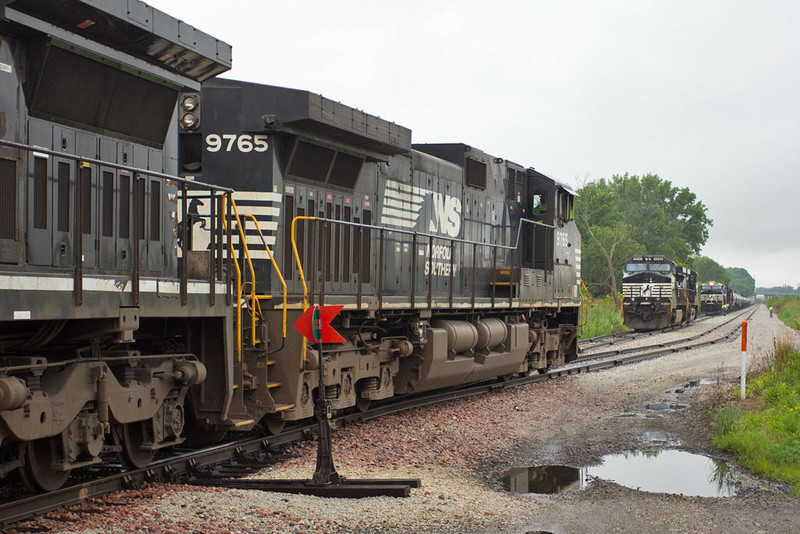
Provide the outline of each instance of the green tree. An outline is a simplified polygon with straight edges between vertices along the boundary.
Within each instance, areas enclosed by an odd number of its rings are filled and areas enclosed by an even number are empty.
[[[729,281],[725,267],[724,267],[712,259],[704,256],[699,255],[691,258],[689,262],[689,267],[697,273],[699,283],[706,283],[710,281],[715,281],[719,283],[727,285]]]
[[[729,279],[729,287],[738,292],[744,296],[755,296],[755,280],[746,269],[737,267],[725,268]]]
[[[620,205],[623,211],[623,219],[634,231],[632,238],[643,245],[646,249],[638,252],[644,254],[662,254],[678,263],[687,264],[691,253],[697,254],[708,239],[709,231],[712,221],[706,216],[706,208],[688,188],[678,188],[654,174],[648,174],[641,177],[625,175],[621,176],[615,175],[611,181],[611,187],[620,198]]]
[[[614,298],[616,309],[619,309],[619,293],[621,289],[618,277],[623,261],[642,248],[631,236],[633,230],[624,221],[619,197],[604,179],[583,186],[576,198],[574,211],[576,222],[582,234],[582,273],[584,281],[595,296],[610,294]]]
[[[692,254],[696,254],[707,240],[712,222],[706,215],[706,208],[688,188],[678,188],[654,174],[648,174],[641,177],[626,174],[585,184],[580,190],[575,205],[575,218],[582,235],[582,270],[584,281],[594,293],[612,294],[618,306],[617,293],[620,288],[620,277],[624,260],[636,254],[663,254],[677,263],[687,265]]]

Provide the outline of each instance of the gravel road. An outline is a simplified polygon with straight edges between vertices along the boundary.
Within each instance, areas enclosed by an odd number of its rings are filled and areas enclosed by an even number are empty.
[[[58,512],[25,525],[32,530],[58,532],[405,532],[521,533],[541,531],[559,533],[779,533],[800,531],[799,500],[783,485],[766,482],[743,472],[739,477],[735,497],[707,498],[637,491],[599,479],[590,480],[583,490],[553,495],[513,494],[504,490],[497,474],[508,468],[550,464],[582,467],[597,464],[604,455],[659,447],[646,436],[665,436],[673,448],[731,460],[711,446],[710,408],[724,396],[726,389],[738,387],[741,352],[738,340],[597,373],[585,374],[424,408],[337,430],[334,435],[334,456],[339,474],[354,478],[420,478],[423,485],[408,498],[328,499],[237,490],[212,490],[173,485],[157,485],[137,491],[122,492],[71,511]],[[771,351],[775,337],[789,337],[800,347],[800,335],[771,318],[762,305],[749,321],[748,362],[750,368]],[[308,478],[314,471],[316,442],[306,442],[293,446],[284,459],[256,475],[269,478]],[[687,336],[728,318],[718,317],[664,336],[670,338]],[[652,413],[633,406],[665,402],[689,407]],[[633,343],[651,344],[651,337]]]

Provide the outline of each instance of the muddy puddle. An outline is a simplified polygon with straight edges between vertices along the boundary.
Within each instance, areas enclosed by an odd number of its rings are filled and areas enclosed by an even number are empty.
[[[582,489],[586,483],[586,468],[577,468],[566,466],[536,466],[525,468],[514,468],[502,473],[500,478],[507,490],[516,493],[555,494]]]
[[[728,497],[736,494],[737,476],[725,461],[679,450],[667,449],[650,451],[636,451],[604,456],[600,465],[578,468],[566,466],[540,466],[511,469],[500,474],[500,478],[507,490],[515,493],[546,494],[556,494],[583,489],[594,479],[602,479],[640,491],[704,497]],[[651,436],[669,442],[672,438],[666,433],[655,433]]]
[[[637,451],[605,456],[601,465],[587,468],[587,478],[601,478],[636,490],[657,493],[665,493],[705,497],[726,497],[735,495],[737,478],[732,468],[724,461],[680,450],[668,449],[652,451]]]

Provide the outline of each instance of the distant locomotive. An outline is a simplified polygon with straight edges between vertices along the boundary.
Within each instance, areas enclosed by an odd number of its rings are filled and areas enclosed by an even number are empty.
[[[463,144],[412,145],[410,130],[308,92],[212,78],[231,67],[229,46],[137,0],[0,0],[0,300],[0,478],[16,470],[33,489],[52,490],[61,487],[73,469],[100,462],[102,453],[115,451],[126,466],[146,467],[160,449],[191,440],[217,440],[230,431],[280,430],[285,422],[311,417],[314,397],[325,395],[335,409],[367,408],[372,400],[544,369],[577,357],[581,241],[572,216],[573,192],[547,176]],[[347,341],[320,354],[291,326],[310,304],[340,304],[345,307],[333,325]],[[317,376],[322,356],[326,373],[322,385]]]
[[[701,286],[701,313],[708,315],[716,315],[723,312],[723,306],[725,306],[725,310],[730,311],[746,307],[753,303],[753,299],[744,296],[733,290],[729,286],[712,281],[709,281],[708,283]]]
[[[624,262],[622,311],[624,324],[636,330],[653,330],[691,321],[695,319],[697,310],[697,277],[694,271],[677,265],[672,261],[660,255],[634,256]]]

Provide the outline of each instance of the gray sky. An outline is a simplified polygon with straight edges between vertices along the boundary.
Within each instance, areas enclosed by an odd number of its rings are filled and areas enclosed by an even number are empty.
[[[714,224],[702,253],[728,267],[744,267],[760,286],[800,285],[800,187],[800,2],[796,0],[680,0],[540,1],[408,0],[388,2],[361,0],[296,1],[234,0],[223,4],[206,0],[153,0],[148,3],[232,45],[234,68],[223,77],[309,90],[413,129],[413,142],[463,142],[575,185],[617,174],[654,173],[680,187],[688,187],[707,207]]]

